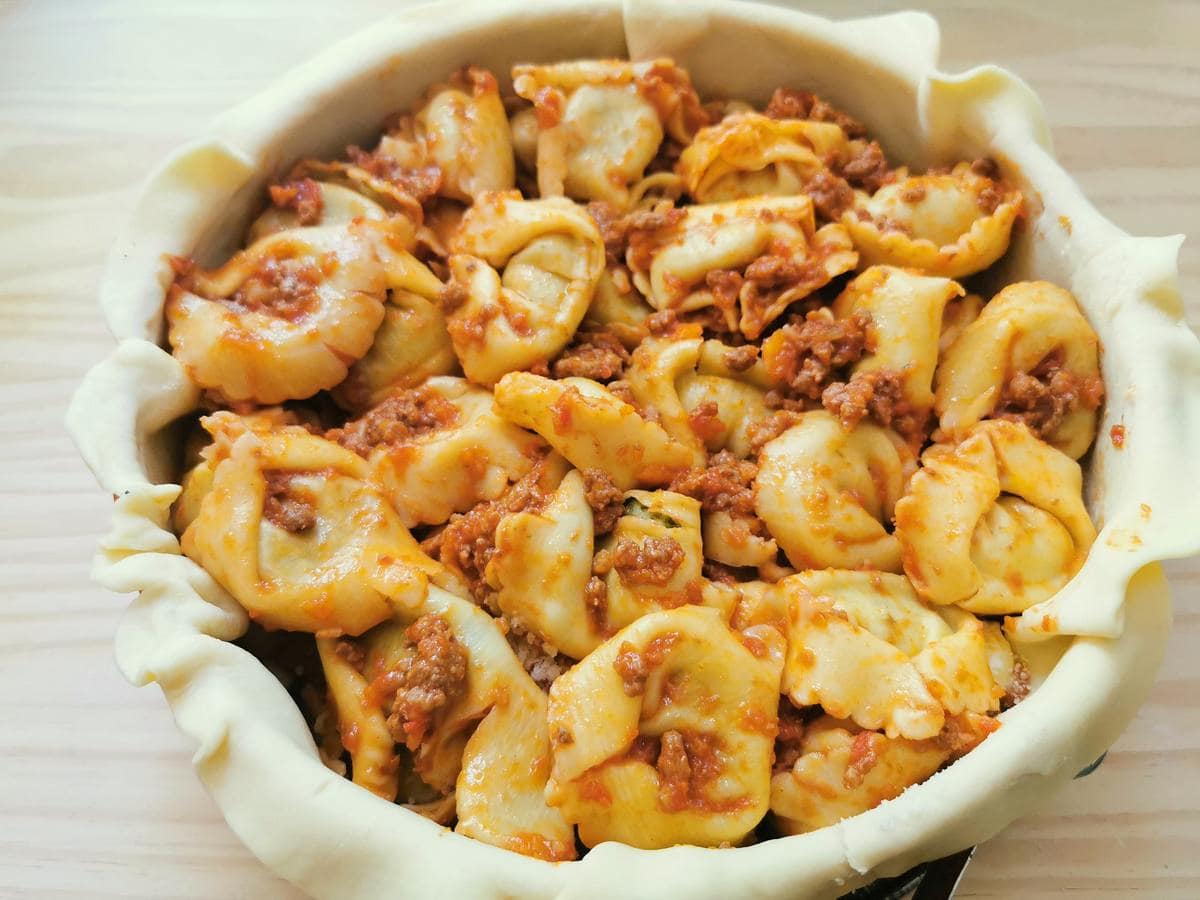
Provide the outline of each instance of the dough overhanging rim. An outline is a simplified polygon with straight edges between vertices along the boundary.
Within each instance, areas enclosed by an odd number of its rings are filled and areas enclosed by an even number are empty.
[[[986,839],[1029,810],[1115,741],[1147,693],[1164,650],[1170,617],[1170,594],[1157,561],[1200,550],[1200,344],[1184,323],[1175,262],[1181,237],[1130,237],[1099,215],[1053,158],[1042,106],[1023,81],[990,65],[952,76],[937,70],[939,34],[932,18],[913,12],[836,23],[783,8],[712,0],[549,0],[524,8],[481,2],[413,7],[336,46],[214,122],[207,136],[178,151],[148,180],[109,261],[99,295],[118,348],[86,376],[68,411],[68,427],[100,484],[117,497],[112,526],[97,555],[93,576],[111,591],[136,592],[115,639],[118,665],[133,684],[159,683],[182,730],[197,743],[194,766],[236,833],[267,866],[315,896],[651,897],[668,887],[693,898],[744,894],[749,884],[760,897],[833,897],[859,884]],[[807,87],[865,121],[893,155],[915,166],[990,153],[1031,199],[1032,217],[999,268],[996,279],[1045,278],[1073,291],[1101,338],[1108,403],[1088,465],[1088,504],[1102,531],[1084,568],[1060,593],[1021,616],[1014,629],[1031,653],[1059,661],[1030,699],[1002,715],[1003,727],[964,759],[876,809],[819,831],[732,850],[680,847],[652,852],[603,843],[577,863],[545,863],[464,838],[365,792],[322,766],[304,720],[283,687],[253,656],[231,643],[248,626],[245,612],[201,568],[183,556],[169,526],[175,419],[194,408],[198,394],[161,342],[163,295],[172,275],[162,255],[194,253],[210,264],[229,252],[269,176],[303,155],[331,154],[370,137],[386,114],[410,104],[433,79],[470,61],[505,75],[511,63],[627,54],[637,59],[669,54],[691,72],[700,92],[763,101],[778,83]],[[1125,427],[1124,449],[1114,448],[1108,429]]]

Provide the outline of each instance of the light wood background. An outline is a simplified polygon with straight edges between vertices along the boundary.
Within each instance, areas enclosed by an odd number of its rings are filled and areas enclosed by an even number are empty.
[[[156,689],[134,690],[119,677],[111,660],[111,638],[124,601],[88,582],[89,557],[107,522],[110,504],[81,464],[61,425],[65,403],[81,374],[112,348],[93,300],[103,256],[131,202],[132,188],[169,149],[199,133],[210,116],[255,92],[294,63],[396,8],[397,0],[237,0],[0,2],[0,617],[0,896],[292,898],[298,894],[259,864],[229,831],[191,771],[187,746]],[[946,68],[994,60],[1029,80],[1047,104],[1060,157],[1101,210],[1133,234],[1193,233],[1180,258],[1192,327],[1200,314],[1200,3],[996,2],[949,0],[926,5],[941,20]],[[1200,898],[1200,565],[1194,560],[1169,565],[1177,599],[1176,627],[1164,669],[1151,699],[1097,774],[1068,786],[1049,810],[1021,822],[979,850],[959,896]],[[806,7],[836,15],[866,14],[907,4],[815,2]]]

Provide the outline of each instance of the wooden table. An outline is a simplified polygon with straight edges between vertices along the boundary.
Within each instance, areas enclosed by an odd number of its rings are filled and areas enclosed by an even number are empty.
[[[65,403],[82,373],[112,348],[93,300],[102,260],[139,180],[170,148],[199,133],[210,116],[255,92],[294,63],[395,8],[395,0],[276,0],[248,3],[59,0],[0,4],[0,362],[4,417],[0,456],[0,876],[0,896],[292,897],[298,894],[259,864],[230,833],[190,769],[188,744],[175,730],[158,691],[129,688],[111,662],[111,638],[125,600],[90,585],[87,562],[111,511],[60,425]],[[1060,156],[1102,211],[1131,233],[1158,234],[1200,230],[1200,5],[1185,2],[1095,3],[1088,0],[989,4],[961,0],[929,4],[941,20],[946,68],[994,60],[1029,79],[1048,107]],[[1150,700],[1097,774],[1068,786],[1047,812],[1029,817],[980,849],[959,896],[1040,898],[1049,896],[1196,898],[1200,891],[1200,567],[1195,559],[1169,565],[1177,597],[1176,627],[1164,669]],[[1183,249],[1181,266],[1192,326],[1200,324],[1200,251],[1194,241]],[[816,2],[815,11],[848,15],[845,4]],[[862,14],[906,5],[878,2],[853,7]]]

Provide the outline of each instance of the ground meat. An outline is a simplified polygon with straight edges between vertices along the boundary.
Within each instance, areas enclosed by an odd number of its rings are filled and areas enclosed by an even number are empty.
[[[517,623],[510,621],[506,636],[518,659],[527,672],[543,691],[548,691],[553,682],[571,666],[570,660],[557,652],[555,648],[544,645],[538,636],[526,630]]]
[[[277,470],[266,470],[264,474],[266,483],[266,488],[263,507],[263,518],[279,528],[292,533],[300,533],[312,527],[316,521],[316,511],[311,498],[295,490],[293,483],[296,472]]]
[[[620,538],[612,552],[613,565],[624,584],[645,584],[661,586],[668,583],[684,560],[686,554],[678,541],[670,537],[647,537],[642,539]]]
[[[842,164],[836,173],[852,185],[872,194],[884,185],[895,179],[895,173],[891,170],[881,147],[875,140],[853,147],[852,155]]]
[[[659,784],[658,797],[660,808],[667,812],[679,812],[689,808],[709,809],[711,805],[705,801],[704,794],[708,786],[721,775],[721,766],[717,739],[707,734],[669,730],[661,736],[659,754],[656,766]]]
[[[656,337],[664,337],[669,336],[675,331],[679,324],[678,313],[672,309],[666,309],[654,313],[647,317],[644,323],[650,334]]]
[[[998,418],[1025,424],[1039,439],[1048,440],[1061,425],[1068,415],[1080,409],[1091,411],[1097,409],[1104,400],[1104,383],[1099,377],[1078,375],[1062,367],[1061,354],[1052,354],[1042,361],[1031,373],[1015,373],[1005,386],[994,415]]]
[[[1001,708],[1005,710],[1016,705],[1025,699],[1030,692],[1030,685],[1031,675],[1028,668],[1022,659],[1015,659],[1012,677],[1010,684],[1006,686],[1006,694],[1001,700]]]
[[[706,400],[688,413],[688,424],[690,429],[701,442],[707,443],[721,436],[725,431],[725,422],[721,419],[718,403]]]
[[[593,575],[589,578],[584,590],[585,611],[592,629],[596,633],[607,637],[611,630],[608,620],[607,585],[603,578],[597,575]]]
[[[544,490],[545,460],[540,460],[529,473],[515,483],[498,499],[479,503],[463,514],[456,514],[428,546],[427,552],[436,552],[439,561],[462,574],[474,599],[481,604],[487,601],[490,591],[484,577],[487,566],[495,554],[495,531],[502,518],[510,513],[541,510],[549,499]]]
[[[879,760],[877,749],[880,736],[876,732],[864,731],[857,734],[852,743],[847,767],[843,775],[843,785],[846,790],[853,790],[861,786],[866,776]]]
[[[773,770],[777,773],[791,770],[801,755],[800,745],[805,732],[805,722],[802,712],[794,706],[784,697],[779,703],[778,718],[778,729],[775,745]]]
[[[745,281],[741,273],[734,270],[717,269],[708,272],[705,277],[705,283],[712,295],[714,305],[721,315],[725,327],[735,327],[740,293]]]
[[[865,127],[849,115],[829,104],[811,92],[780,87],[774,92],[764,112],[769,117],[780,119],[805,119],[828,122],[832,122],[840,126],[850,139],[860,138],[866,135]]]
[[[624,494],[615,484],[612,479],[604,470],[596,468],[586,468],[580,471],[585,483],[587,501],[593,512],[594,526],[594,533],[597,537],[611,532],[616,523],[623,513]]]
[[[970,170],[973,174],[993,180],[997,180],[1001,177],[999,167],[995,160],[985,157],[974,160],[970,166]]]
[[[728,451],[723,450],[710,457],[706,466],[689,468],[675,477],[670,485],[670,490],[692,497],[700,501],[702,509],[707,512],[728,511],[743,515],[754,514],[754,497],[753,486],[758,470],[757,464],[738,458]]]
[[[363,169],[373,176],[396,185],[418,203],[422,204],[434,197],[442,185],[444,175],[438,165],[408,166],[381,151],[367,152],[356,146],[349,146],[345,152],[354,165]]]
[[[835,378],[836,370],[856,363],[869,348],[868,343],[869,317],[861,312],[844,319],[835,319],[829,308],[819,308],[808,313],[802,322],[794,322],[780,329],[777,348],[766,360],[768,374],[785,385],[788,392],[811,401],[819,400],[824,390]]]
[[[706,558],[702,565],[702,573],[705,579],[712,582],[736,587],[741,579],[739,579],[738,569]]]
[[[853,190],[846,180],[826,170],[822,169],[808,181],[803,190],[811,198],[817,216],[825,220],[838,221],[846,210],[853,206],[854,196]]]
[[[764,446],[800,422],[801,412],[783,409],[778,409],[766,418],[755,421],[748,427],[748,436],[751,452],[756,456]]]
[[[674,208],[669,202],[665,201],[650,209],[633,210],[623,218],[622,225],[628,250],[626,255],[630,265],[639,269],[648,270],[654,253],[663,244],[676,236],[678,228],[686,215],[685,210]]]
[[[907,203],[920,203],[925,197],[927,192],[924,184],[918,182],[904,187],[900,192],[900,199]]]
[[[756,283],[760,290],[764,291],[768,289],[794,283],[801,277],[805,267],[790,254],[780,254],[778,255],[764,255],[757,258],[747,266],[744,275],[745,282]]]
[[[644,692],[647,679],[653,670],[662,664],[680,638],[679,632],[667,632],[652,639],[647,645],[644,651],[639,652],[631,642],[623,640],[613,666],[623,681],[623,687],[627,696],[634,697],[639,696]]]
[[[458,421],[459,411],[456,406],[432,388],[423,386],[418,388],[396,391],[359,418],[347,422],[343,427],[330,430],[325,436],[365,458],[369,456],[372,450],[381,445],[393,447],[408,443],[421,436],[452,425]]]
[[[977,197],[977,204],[981,211],[986,215],[992,215],[998,207],[1003,201],[1003,193],[995,184],[988,184],[981,189]]]
[[[661,753],[661,741],[657,738],[651,736],[639,734],[634,740],[625,756],[626,760],[634,761],[653,766]]]
[[[297,214],[299,225],[316,225],[321,219],[323,212],[323,198],[320,186],[316,181],[310,178],[304,178],[277,185],[270,185],[269,192],[272,203],[277,207],[294,209]]]
[[[411,751],[417,750],[426,737],[435,713],[456,699],[465,690],[468,658],[465,649],[454,636],[447,621],[441,616],[429,614],[420,617],[406,629],[405,636],[414,646],[414,655],[402,659],[395,668],[378,676],[371,688],[385,698],[385,704],[391,709],[386,724],[396,742],[404,744]]]
[[[628,251],[632,250],[632,257],[645,267],[649,265],[650,256],[660,243],[672,236],[685,215],[684,210],[674,208],[667,201],[648,209],[638,209],[624,214],[614,205],[601,201],[593,201],[587,205],[587,211],[596,223],[605,246],[607,263],[610,267],[624,264]]]
[[[959,715],[946,717],[944,730],[934,740],[955,759],[972,750],[988,736],[1000,728],[1001,724],[998,719],[967,712]]]
[[[600,331],[578,332],[572,343],[553,364],[550,371],[554,378],[582,377],[601,382],[606,382],[621,378],[630,359],[629,353],[620,340],[609,330]]]
[[[335,644],[335,654],[361,673],[364,667],[366,656],[365,651],[357,641],[342,639]]]
[[[315,288],[327,277],[324,268],[337,262],[332,256],[317,260],[303,256],[285,257],[269,256],[261,260],[253,272],[230,297],[228,302],[244,310],[261,313],[291,322],[301,319],[315,310],[319,302]]]
[[[903,376],[897,371],[880,369],[869,372],[857,373],[847,382],[834,382],[822,392],[822,406],[832,414],[838,417],[844,430],[851,430],[867,415],[886,427],[890,427],[910,441],[920,444],[928,416],[912,408],[903,391]]]
[[[733,372],[742,372],[752,368],[759,358],[759,348],[751,343],[731,348],[725,351],[722,358],[723,364]]]
[[[607,265],[614,266],[623,264],[625,252],[627,248],[627,231],[622,211],[615,205],[602,201],[592,201],[587,206],[587,211],[598,227],[606,252]]]
[[[495,531],[500,521],[506,513],[502,506],[494,501],[484,501],[463,514],[452,516],[449,522],[438,536],[437,555],[441,562],[462,574],[476,602],[483,604],[490,590],[483,576],[487,566],[495,554]]]
[[[742,314],[740,328],[747,339],[756,339],[771,320],[768,313],[784,291],[811,292],[829,281],[823,254],[814,251],[799,261],[788,252],[778,253],[769,252],[753,261],[744,271],[745,284],[740,294]]]
[[[682,124],[684,129],[690,134],[709,124],[710,120],[691,83],[690,76],[682,69],[669,62],[653,62],[636,76],[637,93],[655,108],[661,121],[666,122],[677,118]]]
[[[452,280],[444,285],[438,298],[438,302],[444,314],[448,316],[452,314],[468,301],[470,294],[468,288],[462,283]]]
[[[661,740],[661,747],[656,766],[659,784],[658,794],[660,806],[668,812],[678,812],[687,808],[692,773],[682,734],[674,729],[663,733]]]

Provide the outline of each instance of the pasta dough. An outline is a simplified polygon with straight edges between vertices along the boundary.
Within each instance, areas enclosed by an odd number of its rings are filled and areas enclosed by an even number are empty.
[[[894,573],[901,569],[901,544],[886,527],[916,465],[911,452],[899,437],[886,429],[862,422],[850,433],[842,429],[836,418],[824,411],[805,412],[798,423],[762,448],[756,482],[756,511],[792,564],[798,568],[850,568],[869,567]]]
[[[636,410],[596,382],[581,378],[549,379],[527,373],[513,373],[504,377],[495,389],[497,409],[509,421],[535,431],[577,468],[599,468],[608,473],[619,488],[627,489],[639,485],[651,486],[669,482],[673,475],[689,465],[692,456],[688,449],[670,438],[659,424],[645,420]]]
[[[501,417],[490,394],[458,377],[431,377],[416,391],[396,395],[346,426],[344,440],[350,440],[368,459],[373,478],[384,489],[405,526],[445,523],[452,513],[466,511],[478,502],[497,498],[507,485],[530,470],[543,445],[536,437],[511,425]]]
[[[347,374],[349,363],[365,355],[383,318],[384,273],[372,244],[360,228],[331,226],[291,230],[266,236],[213,272],[189,271],[167,292],[166,311],[171,349],[196,383],[232,401],[251,401],[266,405],[307,397],[338,384]]]
[[[392,602],[423,597],[429,577],[440,575],[440,566],[423,554],[383,495],[371,483],[367,463],[345,449],[292,425],[262,437],[249,431],[237,439],[214,472],[212,488],[201,503],[199,514],[182,535],[183,551],[202,565],[265,627],[314,632],[359,634],[389,617]],[[281,494],[280,504],[300,505],[300,522],[267,514],[264,508]]]
[[[801,194],[811,179],[845,154],[848,139],[842,129],[834,123],[801,120],[773,119],[752,111],[727,115],[718,124],[702,129],[680,156],[677,168],[684,181],[688,193],[697,203],[708,203],[762,196],[783,196]]]
[[[535,104],[538,133],[536,145],[537,184],[541,197],[567,196],[582,200],[604,200],[623,207],[630,200],[630,186],[637,182],[656,155],[666,133],[685,144],[704,117],[687,75],[666,59],[637,63],[615,60],[591,60],[543,66],[525,65],[513,67],[513,81],[515,93]]]
[[[452,244],[449,265],[454,283],[463,295],[461,304],[447,313],[451,341],[468,379],[490,388],[505,374],[545,361],[565,347],[585,315],[604,266],[604,248],[594,221],[566,199],[522,200],[517,194],[487,194],[466,213]]]
[[[607,624],[601,612],[588,608],[584,590],[592,574],[593,523],[583,478],[576,469],[562,474],[563,465],[558,473],[559,482],[546,504],[503,517],[495,531],[496,552],[485,571],[489,583],[497,592],[495,601],[503,613],[574,659],[582,659],[606,637]]]
[[[1018,613],[1055,593],[1077,571],[1097,534],[1081,498],[1082,476],[1077,462],[1037,439],[1024,426],[997,420],[978,423],[957,446],[935,445],[924,453],[921,468],[913,477],[910,491],[896,506],[896,536],[904,549],[904,570],[922,598],[941,604],[956,603],[978,614]]]
[[[787,197],[765,197],[686,207],[679,219],[657,229],[635,249],[632,245],[627,258],[637,287],[655,309],[689,311],[716,305],[730,327],[753,339],[790,304],[805,297],[840,274],[853,268],[858,258],[842,225],[832,224],[816,230],[812,201],[806,195]]]
[[[708,846],[742,841],[765,812],[769,801],[770,762],[783,653],[783,638],[771,626],[759,626],[739,635],[729,630],[717,610],[687,606],[644,616],[608,640],[551,686],[549,710],[553,768],[546,796],[570,821],[578,823],[580,838],[587,847],[609,839],[648,849],[684,842]]]
[[[966,434],[979,420],[993,415],[1010,416],[1038,427],[1042,437],[1052,446],[1073,458],[1082,456],[1095,438],[1102,386],[1098,358],[1098,339],[1069,292],[1047,282],[1021,282],[1002,289],[947,349],[937,372],[937,408],[943,432],[953,438]],[[1034,388],[1034,397],[1026,399],[1013,385],[1019,380],[1025,382],[1024,392]],[[1037,381],[1033,374],[1048,361],[1054,363]]]
[[[934,403],[932,384],[937,363],[939,342],[943,329],[943,314],[949,301],[966,294],[962,287],[950,279],[921,275],[894,267],[874,266],[857,277],[838,298],[833,307],[837,318],[847,318],[859,312],[870,317],[868,339],[873,348],[852,368],[855,374],[882,371],[898,373],[902,379],[901,390],[904,402],[922,419],[932,410]]]
[[[1007,250],[1013,225],[1024,204],[1020,193],[987,176],[976,172],[970,163],[962,162],[947,173],[902,178],[884,186],[870,196],[858,191],[855,207],[844,214],[842,219],[859,254],[861,266],[884,264],[918,269],[927,274],[959,279],[982,270],[994,263]]]

